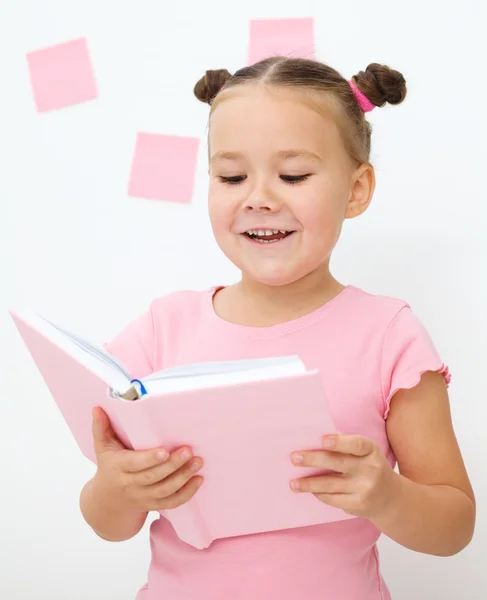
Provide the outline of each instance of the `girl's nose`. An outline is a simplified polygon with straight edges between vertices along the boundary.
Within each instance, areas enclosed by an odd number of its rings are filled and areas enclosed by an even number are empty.
[[[278,202],[266,196],[252,196],[247,199],[244,205],[244,209],[248,212],[256,211],[269,212],[273,212],[279,210],[280,206]]]

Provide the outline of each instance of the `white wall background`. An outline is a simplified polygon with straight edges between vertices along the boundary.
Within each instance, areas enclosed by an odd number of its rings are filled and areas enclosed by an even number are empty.
[[[349,77],[373,62],[387,63],[405,73],[410,96],[402,106],[373,111],[373,156],[378,183],[373,204],[365,217],[347,224],[333,262],[337,278],[372,291],[406,298],[426,324],[453,373],[451,400],[455,426],[479,502],[476,538],[462,554],[446,559],[414,554],[384,538],[380,543],[383,571],[395,599],[481,600],[487,598],[486,369],[487,352],[486,205],[487,197],[484,177],[486,154],[485,4],[481,0],[392,2],[384,0],[295,3],[266,0],[187,2],[91,0],[0,0],[0,198],[1,214],[0,377],[2,384],[0,427],[0,598],[7,600],[53,599],[132,600],[145,579],[149,561],[148,523],[136,538],[120,545],[99,540],[84,523],[77,505],[81,486],[93,475],[94,466],[82,457],[8,315],[8,306],[28,306],[100,343],[144,309],[152,298],[179,288],[200,288],[233,280],[238,274],[214,245],[206,213],[206,139],[201,145],[193,204],[182,205],[128,198],[126,192],[136,133],[142,131],[205,137],[208,108],[192,96],[193,85],[208,67],[235,70],[246,62],[249,18],[315,16],[317,55]],[[101,96],[96,101],[39,116],[35,111],[25,58],[26,52],[86,35]]]

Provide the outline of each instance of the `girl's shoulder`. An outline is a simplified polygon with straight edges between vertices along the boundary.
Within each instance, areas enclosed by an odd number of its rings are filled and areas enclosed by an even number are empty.
[[[353,285],[348,286],[355,294],[356,298],[362,301],[366,305],[372,306],[390,307],[393,309],[397,308],[399,309],[405,306],[409,306],[409,303],[405,299],[385,294],[374,293]]]
[[[210,288],[198,289],[182,289],[170,292],[164,295],[159,296],[153,299],[150,305],[150,309],[154,321],[178,319],[178,318],[191,319],[191,315],[196,316],[211,303],[212,295],[218,287],[214,286]]]
[[[350,293],[348,294],[349,304],[345,308],[348,313],[352,312],[358,316],[361,320],[365,320],[369,322],[379,322],[387,324],[394,320],[399,314],[403,313],[412,312],[409,302],[401,298],[388,295],[373,293],[352,285],[346,286]]]
[[[374,294],[357,287],[351,286],[351,290],[347,297],[348,301],[342,304],[341,318],[348,331],[353,332],[354,337],[363,340],[380,340],[383,355],[399,352],[409,344],[432,345],[427,326],[419,315],[414,311],[409,302],[401,298],[380,294]]]

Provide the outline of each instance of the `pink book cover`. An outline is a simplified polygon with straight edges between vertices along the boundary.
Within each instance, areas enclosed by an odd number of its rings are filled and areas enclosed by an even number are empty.
[[[206,481],[188,503],[170,511],[160,511],[171,523],[180,539],[199,549],[206,548],[216,539],[315,525],[353,518],[345,512],[319,502],[312,494],[297,494],[289,488],[290,479],[315,474],[316,470],[294,467],[290,461],[290,454],[295,450],[320,448],[322,435],[336,430],[328,407],[318,371],[269,380],[255,381],[159,395],[148,395],[134,401],[123,400],[109,395],[110,385],[12,311],[9,311],[23,340],[83,454],[96,465],[92,439],[92,408],[99,405],[105,410],[118,437],[127,448],[139,451],[162,446],[170,451],[186,444],[192,447],[194,454],[203,458],[204,466],[200,473]]]

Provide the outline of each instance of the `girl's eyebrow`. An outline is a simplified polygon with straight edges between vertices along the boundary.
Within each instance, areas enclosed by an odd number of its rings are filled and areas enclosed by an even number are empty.
[[[313,152],[306,149],[299,148],[295,149],[283,150],[276,153],[278,157],[283,159],[296,158],[304,158],[319,162],[323,159],[317,154]]]
[[[214,154],[211,158],[211,164],[216,164],[222,162],[226,160],[235,160],[244,158],[243,154],[239,152],[225,151],[219,151]]]
[[[299,149],[290,149],[278,151],[275,155],[281,159],[304,158],[318,162],[322,162],[322,158],[314,152],[304,149],[297,148]],[[218,151],[211,158],[211,163],[213,165],[226,160],[235,160],[244,158],[244,156],[241,152],[233,151]]]

